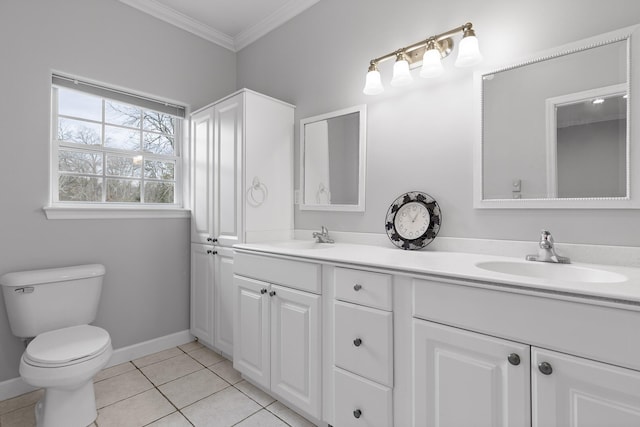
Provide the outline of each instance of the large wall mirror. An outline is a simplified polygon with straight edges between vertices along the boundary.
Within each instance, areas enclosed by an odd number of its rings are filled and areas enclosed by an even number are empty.
[[[526,60],[475,73],[478,134],[474,158],[474,206],[478,208],[640,208],[640,139],[635,135],[638,122],[637,97],[639,49],[630,41],[639,27],[633,26],[559,47]]]
[[[301,163],[300,172],[301,203],[300,210],[364,211],[364,195],[366,151],[366,105],[361,105],[300,120]]]

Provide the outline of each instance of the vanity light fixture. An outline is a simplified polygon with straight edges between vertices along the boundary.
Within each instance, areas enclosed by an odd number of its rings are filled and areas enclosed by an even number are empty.
[[[392,86],[405,86],[413,81],[409,70],[421,66],[420,77],[431,78],[440,76],[444,72],[441,60],[449,55],[453,49],[454,43],[451,37],[461,32],[462,36],[458,50],[458,56],[455,62],[456,67],[469,67],[479,63],[482,59],[479,49],[477,39],[471,23],[467,23],[461,26],[434,36],[374,59],[370,63],[363,92],[367,95],[375,95],[383,92],[384,88],[382,84],[378,64],[395,57],[396,61],[393,68]]]
[[[605,99],[603,98],[597,98],[593,100],[592,99],[592,103],[595,105],[599,104],[603,104],[605,101]]]

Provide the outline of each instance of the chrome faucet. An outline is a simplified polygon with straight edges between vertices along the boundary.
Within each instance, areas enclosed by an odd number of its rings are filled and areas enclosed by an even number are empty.
[[[321,226],[321,231],[319,232],[313,232],[312,236],[317,239],[318,244],[319,243],[334,243],[334,240],[329,237],[328,229],[324,226]]]
[[[558,255],[555,251],[554,244],[554,240],[550,232],[546,230],[542,230],[540,238],[538,254],[536,255],[527,255],[525,260],[531,261],[535,261],[556,263],[570,264],[570,258]]]

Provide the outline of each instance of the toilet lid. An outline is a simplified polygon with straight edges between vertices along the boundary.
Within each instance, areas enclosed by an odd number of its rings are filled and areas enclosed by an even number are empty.
[[[96,355],[101,353],[111,344],[110,337],[107,331],[98,327],[87,325],[80,325],[46,332],[35,337],[28,346],[25,352],[26,358],[31,362],[38,365],[66,365],[75,360],[91,358]]]

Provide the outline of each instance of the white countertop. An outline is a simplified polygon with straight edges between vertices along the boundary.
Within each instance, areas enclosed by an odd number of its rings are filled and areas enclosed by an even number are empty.
[[[596,277],[603,272],[607,272],[624,276],[613,282],[578,281],[550,279],[495,272],[480,268],[475,264],[486,262],[539,263],[520,258],[455,252],[433,251],[407,251],[396,248],[348,243],[318,244],[311,248],[304,245],[313,246],[312,241],[295,240],[286,242],[249,243],[234,245],[234,249],[241,251],[252,251],[293,257],[320,262],[358,265],[408,273],[414,273],[468,280],[481,284],[498,285],[555,293],[563,295],[588,297],[623,303],[640,305],[640,268],[580,263],[573,263],[568,267],[580,269],[580,273]],[[562,269],[568,266],[560,264],[541,263],[552,269]]]

